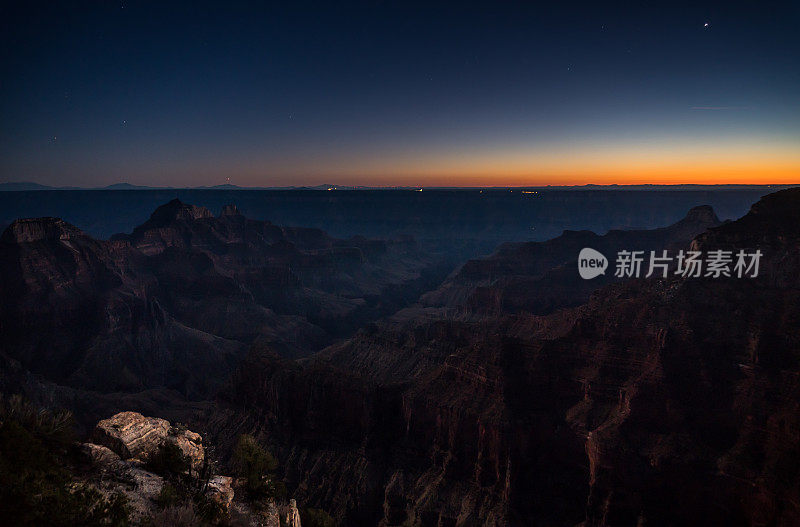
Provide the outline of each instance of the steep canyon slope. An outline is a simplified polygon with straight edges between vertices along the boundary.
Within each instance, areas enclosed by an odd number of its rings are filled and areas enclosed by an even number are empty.
[[[265,342],[285,356],[296,357],[310,354],[368,321],[401,307],[442,276],[439,257],[420,250],[412,240],[390,241],[359,239],[337,240],[316,229],[288,228],[245,218],[232,205],[215,217],[210,211],[175,200],[158,208],[148,221],[128,235],[116,235],[110,241],[96,240],[57,217],[17,220],[7,228],[0,239],[0,321],[3,356],[56,383],[103,392],[169,387],[193,398],[208,397],[243,356],[252,341]]]
[[[286,462],[285,480],[303,500],[325,507],[350,524],[479,525],[796,524],[798,519],[799,349],[798,274],[800,270],[800,190],[787,190],[761,199],[743,219],[718,226],[711,212],[701,208],[689,216],[712,222],[707,232],[688,230],[695,249],[760,249],[764,254],[759,278],[639,279],[606,285],[579,307],[564,309],[547,304],[537,316],[539,297],[553,282],[535,280],[554,272],[525,257],[538,247],[503,248],[484,265],[468,264],[448,282],[457,284],[466,269],[473,273],[467,286],[479,285],[502,300],[505,281],[497,279],[497,269],[508,269],[507,275],[538,285],[518,290],[521,302],[495,302],[489,310],[418,306],[362,329],[355,337],[301,363],[288,364],[266,350],[253,350],[222,395],[222,410],[211,423],[221,438],[233,430],[253,431],[274,446]],[[624,238],[584,236],[599,244],[633,243],[673,249],[682,245],[663,231]],[[556,241],[540,253],[553,256],[554,269],[564,265]],[[575,258],[582,242],[563,250]],[[468,299],[470,292],[449,298]],[[580,303],[574,295],[565,304]]]
[[[0,385],[46,391],[59,403],[101,404],[108,411],[135,410],[170,418],[173,411],[217,445],[224,459],[241,433],[253,434],[280,458],[280,475],[299,504],[328,510],[344,525],[490,526],[521,525],[792,525],[800,522],[800,227],[800,190],[786,190],[764,197],[740,220],[721,224],[710,207],[698,207],[673,226],[647,231],[567,232],[551,241],[507,244],[488,257],[469,261],[448,275],[441,256],[423,251],[413,240],[335,239],[318,230],[280,227],[246,218],[229,206],[218,217],[202,208],[171,201],[131,233],[100,242],[59,219],[18,220],[0,238],[2,347]],[[617,280],[610,274],[589,282],[578,279],[575,258],[585,245],[610,255],[621,249],[761,250],[763,254],[758,278],[665,278]]]

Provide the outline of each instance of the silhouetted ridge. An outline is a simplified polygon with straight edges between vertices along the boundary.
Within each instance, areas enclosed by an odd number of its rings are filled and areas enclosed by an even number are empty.
[[[698,236],[698,240],[707,242],[713,240],[720,242],[725,239],[743,242],[749,239],[751,243],[771,238],[800,237],[800,188],[784,190],[764,197],[754,204],[746,215],[739,219],[720,226]]]
[[[148,226],[150,228],[167,225],[172,222],[178,220],[192,221],[202,218],[210,218],[214,216],[207,208],[183,203],[176,198],[155,210],[148,221],[142,227]]]
[[[733,223],[739,224],[741,228],[752,229],[766,228],[792,235],[797,235],[800,231],[800,188],[791,188],[764,197],[754,204],[747,215]]]
[[[697,221],[718,224],[720,221],[713,209],[710,205],[702,205],[691,208],[684,219],[685,220]]]
[[[735,254],[741,250],[752,252],[757,248],[762,252],[759,275],[763,277],[771,277],[772,285],[780,287],[797,287],[799,276],[795,267],[800,268],[800,254],[797,249],[800,245],[800,189],[788,189],[764,197],[752,206],[750,212],[738,220],[729,222],[700,234],[693,240],[693,248],[704,251],[719,250],[731,251]]]
[[[617,279],[613,272],[589,281],[581,279],[577,271],[577,254],[585,247],[594,248],[610,258],[620,250],[654,251],[685,249],[697,235],[721,224],[712,207],[706,205],[691,208],[684,218],[666,227],[648,230],[611,230],[602,236],[587,230],[564,230],[560,236],[544,242],[505,243],[491,256],[468,261],[436,290],[422,296],[421,300],[424,305],[465,309],[480,312],[515,312],[521,310],[545,314],[559,308],[578,305],[586,301],[594,290]]]
[[[159,206],[143,224],[108,241],[95,240],[57,217],[16,221],[4,231],[0,256],[0,336],[0,350],[33,371],[59,383],[101,391],[130,391],[166,387],[190,396],[207,396],[249,345],[257,339],[269,343],[285,357],[307,356],[366,322],[402,307],[444,277],[445,268],[414,244],[393,244],[367,239],[339,240],[317,229],[279,226],[243,217],[234,205],[227,206],[217,218],[206,209],[174,200]]]
[[[13,243],[27,243],[44,240],[68,240],[78,236],[86,236],[81,230],[59,218],[45,217],[43,218],[21,219],[13,222],[2,234],[2,241]]]
[[[136,227],[131,234],[117,234],[111,237],[112,240],[124,240],[136,245],[146,253],[150,254],[161,251],[170,246],[182,247],[191,244],[191,238],[196,229],[196,221],[207,219],[216,219],[208,208],[183,203],[177,198],[157,208],[146,222]]]

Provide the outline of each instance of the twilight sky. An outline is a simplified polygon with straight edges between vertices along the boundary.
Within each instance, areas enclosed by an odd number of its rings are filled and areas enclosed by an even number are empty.
[[[245,186],[330,183],[376,185],[525,185],[606,183],[800,183],[800,2],[749,2],[634,4],[548,2],[541,5],[499,2],[477,6],[461,3],[434,8],[384,2],[343,9],[255,7],[239,2],[96,2],[5,2],[0,9],[0,181],[35,181],[44,184],[94,186],[124,181],[145,185],[193,186],[232,183]]]

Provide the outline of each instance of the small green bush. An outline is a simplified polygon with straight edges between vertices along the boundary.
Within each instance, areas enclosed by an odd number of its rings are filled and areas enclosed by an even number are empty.
[[[127,527],[129,509],[126,498],[121,493],[106,497],[89,485],[73,483],[69,471],[68,446],[73,436],[71,415],[66,412],[53,412],[36,408],[20,397],[14,396],[0,399],[0,521],[3,525],[98,526]]]
[[[65,410],[48,410],[34,406],[20,395],[4,396],[0,393],[0,424],[7,422],[16,422],[21,426],[35,435],[42,441],[53,446],[63,447],[75,441],[74,426],[74,420],[72,414]]]
[[[175,443],[168,441],[159,446],[158,450],[150,457],[147,464],[148,468],[154,472],[167,477],[173,477],[182,475],[190,469],[190,460]]]
[[[201,494],[196,494],[194,501],[196,510],[200,518],[206,522],[216,526],[224,520],[228,520],[228,516],[227,512],[221,504],[205,495]]]
[[[262,447],[253,436],[246,434],[240,436],[239,440],[233,454],[233,463],[240,477],[245,478],[248,495],[254,500],[272,495],[276,490],[276,485],[269,483],[277,467],[277,462],[270,452]]]

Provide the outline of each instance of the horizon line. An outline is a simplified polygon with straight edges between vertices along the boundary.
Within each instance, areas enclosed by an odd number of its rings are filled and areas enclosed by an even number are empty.
[[[75,185],[55,186],[42,184],[30,181],[9,181],[0,183],[0,192],[53,191],[85,191],[96,190],[119,191],[186,190],[229,190],[233,191],[288,190],[342,191],[355,190],[408,190],[412,191],[435,190],[519,190],[598,189],[611,188],[616,189],[683,188],[787,188],[800,186],[800,182],[794,183],[620,183],[600,184],[592,183],[555,185],[551,184],[541,185],[386,185],[349,185],[327,184],[256,186],[244,186],[229,184],[190,186],[161,186],[139,185],[122,182],[101,186],[79,186]]]

